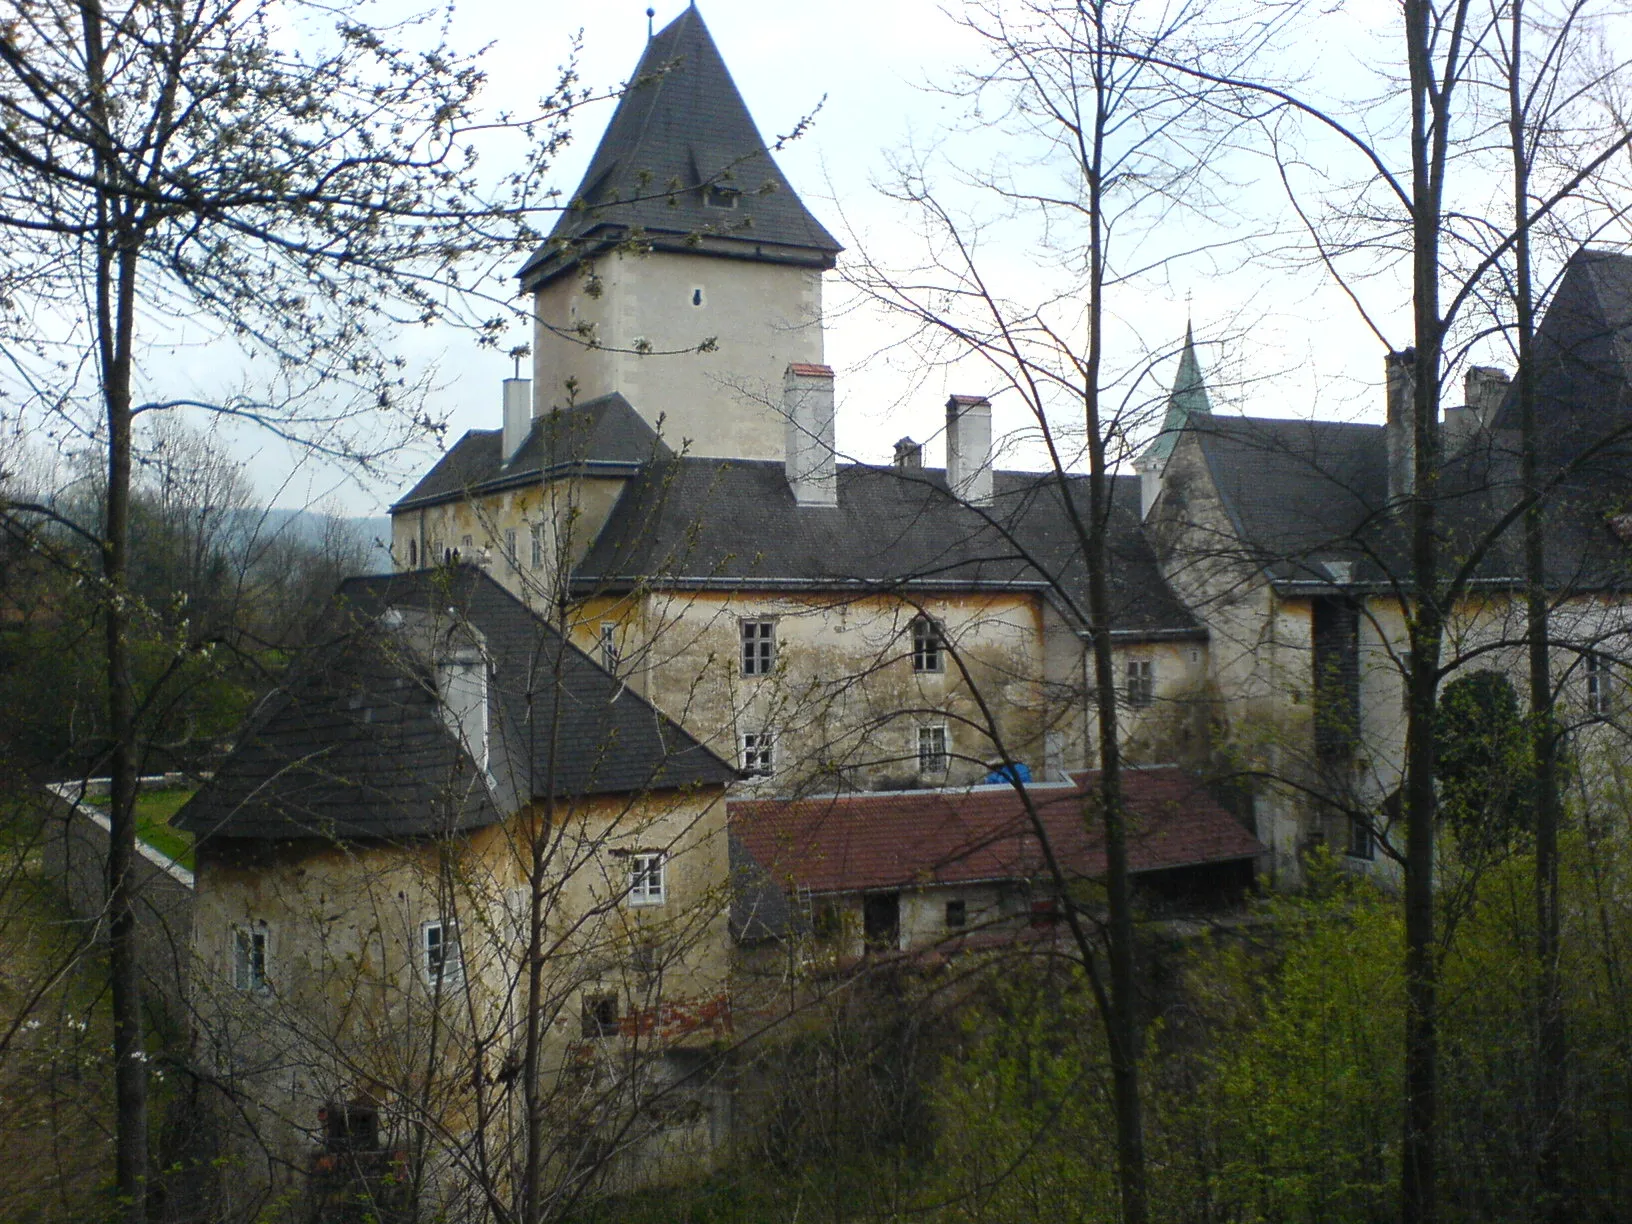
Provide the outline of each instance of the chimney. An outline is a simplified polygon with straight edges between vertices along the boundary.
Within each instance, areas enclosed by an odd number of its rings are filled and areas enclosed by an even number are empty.
[[[991,444],[992,440],[991,409],[989,400],[984,396],[952,395],[946,403],[946,473],[948,485],[954,496],[977,506],[990,505],[992,500]]]
[[[922,470],[922,446],[909,436],[896,441],[894,453],[894,465],[897,469],[915,471]]]
[[[531,427],[531,380],[517,377],[503,380],[503,433],[502,440],[503,462],[509,464],[527,437]]]
[[[838,499],[835,446],[834,375],[829,366],[794,362],[786,368],[784,380],[784,414],[786,418],[785,472],[798,506],[836,506]]]
[[[1413,417],[1413,398],[1415,353],[1413,348],[1408,348],[1400,352],[1388,354],[1385,359],[1387,406],[1386,430],[1388,497],[1392,501],[1408,496],[1414,491],[1415,471],[1415,439]]]
[[[1493,367],[1474,366],[1469,368],[1465,376],[1465,404],[1474,411],[1480,426],[1489,429],[1507,394],[1511,381],[1510,376],[1500,369]]]

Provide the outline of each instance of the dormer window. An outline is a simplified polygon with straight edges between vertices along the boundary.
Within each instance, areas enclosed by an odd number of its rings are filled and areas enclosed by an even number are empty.
[[[732,187],[712,184],[705,187],[705,202],[708,207],[723,209],[736,209],[741,195],[741,191]]]

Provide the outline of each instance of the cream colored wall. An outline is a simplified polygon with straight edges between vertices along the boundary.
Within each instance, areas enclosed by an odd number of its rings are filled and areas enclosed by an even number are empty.
[[[427,841],[406,846],[289,844],[201,853],[198,870],[193,991],[204,1055],[233,1076],[251,1083],[274,1152],[303,1166],[318,1105],[370,1090],[400,1117],[408,1104],[399,1094],[428,1092],[432,1108],[455,1145],[476,1114],[470,1086],[479,1058],[501,1058],[521,1040],[526,899],[524,867],[537,818],[522,818],[440,843]],[[717,788],[628,800],[602,798],[560,808],[552,825],[545,908],[544,1016],[547,1036],[546,1068],[581,1064],[588,1049],[611,1055],[628,1044],[621,1038],[585,1045],[580,1030],[584,994],[615,989],[624,1015],[649,1017],[653,1036],[681,1044],[716,1040],[728,1021],[728,869],[723,791]],[[422,924],[438,917],[458,920],[465,979],[435,1000],[422,965]],[[244,994],[232,986],[233,925],[263,922],[269,935],[269,992]],[[639,907],[627,901],[628,850],[668,852],[663,904]],[[655,947],[655,958],[642,965],[636,949]],[[438,1073],[426,1087],[426,1066]]]
[[[783,372],[790,362],[823,363],[822,276],[820,270],[701,255],[617,252],[593,261],[600,294],[593,295],[583,277],[568,274],[535,293],[534,413],[619,391],[677,452],[688,439],[690,455],[781,460],[786,426],[780,412]],[[703,306],[692,306],[693,290],[702,289]],[[632,351],[643,342],[653,351],[644,356]],[[711,339],[713,351],[694,351]]]
[[[777,777],[759,786],[769,790],[852,785],[968,783],[982,777],[993,749],[970,689],[948,653],[942,673],[913,672],[910,627],[917,608],[890,597],[867,597],[844,601],[821,595],[801,597],[776,592],[647,592],[638,602],[592,601],[578,608],[573,640],[593,653],[603,619],[622,624],[625,645],[620,666],[657,706],[728,760],[739,760],[739,735],[769,728],[777,735]],[[1040,720],[1043,709],[1040,610],[1032,595],[951,596],[924,601],[924,610],[941,621],[979,688],[998,712],[1002,735],[1020,759],[1041,766]],[[741,618],[775,619],[778,667],[769,676],[743,676],[739,667]],[[945,775],[920,775],[917,766],[917,727],[944,722],[953,759]]]
[[[485,551],[487,573],[537,611],[554,607],[564,563],[569,568],[583,559],[609,516],[626,483],[620,479],[571,477],[425,508],[400,512],[393,516],[393,564],[399,570],[409,570],[411,558],[418,556],[420,568],[435,562],[438,542],[446,549],[460,548],[462,560],[481,562]],[[541,527],[541,566],[532,565],[532,531]],[[506,531],[516,532],[516,554],[513,564],[506,550]],[[417,546],[410,552],[409,540]]]

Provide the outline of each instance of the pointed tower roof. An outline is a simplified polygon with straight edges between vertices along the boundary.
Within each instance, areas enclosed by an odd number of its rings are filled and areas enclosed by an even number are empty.
[[[1211,408],[1203,374],[1196,353],[1192,326],[1187,323],[1186,337],[1172,391],[1169,396],[1162,428],[1156,437],[1139,457],[1138,467],[1160,469],[1174,450],[1180,432],[1195,420],[1210,418]]]
[[[803,205],[773,160],[697,8],[693,5],[651,39],[567,211],[562,214],[547,241],[520,270],[523,291],[530,291],[562,274],[587,250],[602,249],[638,228],[656,248],[831,268],[841,247]]]

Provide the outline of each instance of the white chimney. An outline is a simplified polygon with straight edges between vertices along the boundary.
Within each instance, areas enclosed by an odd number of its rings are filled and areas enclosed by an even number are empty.
[[[946,473],[948,485],[954,496],[973,505],[984,506],[991,504],[993,491],[991,459],[992,428],[990,401],[982,396],[952,395],[946,403]]]
[[[531,427],[531,380],[517,377],[503,380],[503,430],[502,447],[504,464],[510,463],[527,437]]]
[[[836,506],[838,502],[835,445],[834,374],[829,366],[794,362],[785,369],[783,410],[786,418],[786,475],[798,506]]]

